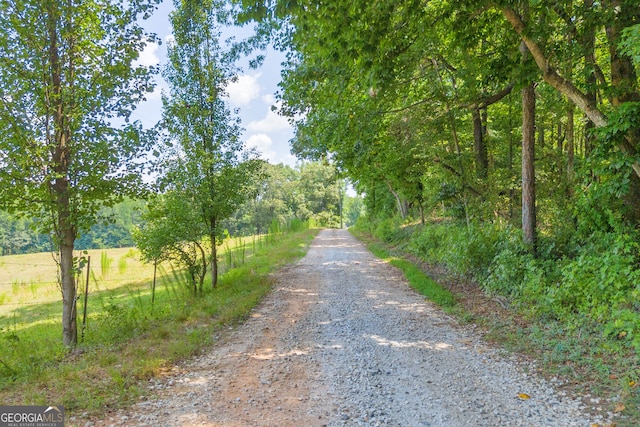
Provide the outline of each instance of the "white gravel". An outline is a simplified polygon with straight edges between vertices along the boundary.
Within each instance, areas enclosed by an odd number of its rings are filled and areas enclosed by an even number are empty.
[[[129,410],[116,413],[103,420],[93,420],[83,425],[209,425],[301,426],[312,425],[345,426],[588,426],[604,421],[590,416],[582,402],[555,390],[553,386],[535,375],[531,362],[506,354],[484,343],[470,326],[461,325],[411,289],[397,270],[375,258],[345,230],[322,230],[307,255],[297,264],[278,275],[276,287],[246,323],[233,332],[207,354],[180,368],[162,381],[154,381],[148,398]]]

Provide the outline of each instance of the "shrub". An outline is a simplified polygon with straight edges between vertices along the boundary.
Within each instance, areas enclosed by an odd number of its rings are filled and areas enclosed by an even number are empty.
[[[609,233],[595,233],[575,258],[561,267],[561,280],[554,292],[558,311],[567,313],[572,312],[584,313],[596,321],[607,321],[611,320],[613,313],[626,305],[632,306],[637,303],[637,288],[640,281],[640,271],[638,267],[638,254],[639,246],[637,242],[637,237],[629,234]]]
[[[480,280],[488,275],[488,267],[498,251],[499,245],[504,233],[492,224],[473,224],[468,227],[462,227],[453,223],[444,223],[426,226],[413,236],[410,247],[415,254],[428,261],[443,264],[458,274],[470,276]]]
[[[378,222],[374,233],[376,237],[387,243],[392,242],[395,238],[396,233],[398,232],[401,224],[401,219],[398,217],[393,217],[391,218],[383,219]]]

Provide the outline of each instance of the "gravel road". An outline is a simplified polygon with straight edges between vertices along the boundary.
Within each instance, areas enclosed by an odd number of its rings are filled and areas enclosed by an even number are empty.
[[[471,326],[461,325],[411,289],[397,270],[374,257],[345,230],[324,230],[319,233],[306,256],[299,262],[278,273],[274,290],[242,325],[226,333],[207,354],[173,369],[167,377],[149,382],[149,395],[132,408],[111,414],[110,418],[86,422],[86,426],[402,426],[589,426],[603,421],[589,416],[583,403],[556,390],[552,384],[536,376],[530,362],[501,352],[484,343]]]

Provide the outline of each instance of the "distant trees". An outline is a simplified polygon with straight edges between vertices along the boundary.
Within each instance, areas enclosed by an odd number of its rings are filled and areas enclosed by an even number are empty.
[[[21,212],[43,219],[38,225],[41,230],[50,234],[58,255],[63,303],[63,344],[73,347],[77,341],[76,314],[75,263],[73,252],[78,234],[89,229],[96,221],[98,210],[121,200],[124,195],[137,195],[141,186],[137,156],[145,147],[139,124],[128,121],[130,113],[153,87],[149,68],[134,65],[140,52],[153,38],[142,30],[137,20],[150,15],[159,0],[128,2],[60,2],[44,0],[17,0],[3,2],[0,8],[0,184],[0,206],[13,212]]]
[[[112,207],[108,206],[103,207],[97,212],[95,222],[88,230],[79,233],[74,246],[77,250],[108,248],[129,247],[135,245],[131,235],[131,230],[142,223],[142,215],[146,209],[146,204],[144,200],[125,199]],[[53,250],[53,243],[50,235],[43,233],[39,222],[43,221],[36,216],[18,216],[0,211],[0,255],[22,254],[27,253],[44,252]]]
[[[265,164],[265,177],[256,183],[255,196],[250,199],[230,218],[224,222],[224,226],[231,234],[266,234],[274,221],[282,225],[294,219],[308,220],[321,227],[340,227],[341,202],[351,199],[346,194],[345,181],[339,178],[334,165],[324,161],[316,162],[305,162],[293,167],[281,164],[277,165]]]
[[[0,212],[0,255],[4,255],[19,254],[33,252],[42,252],[51,250],[51,240],[49,236],[38,232],[37,227],[37,220],[29,218],[16,217],[6,212]]]

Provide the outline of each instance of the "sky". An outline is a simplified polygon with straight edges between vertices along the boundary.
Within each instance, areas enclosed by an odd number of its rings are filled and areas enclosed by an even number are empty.
[[[293,128],[284,117],[278,115],[271,107],[276,104],[275,93],[277,92],[280,79],[281,64],[284,59],[284,54],[270,49],[266,52],[265,63],[258,70],[252,70],[247,66],[243,66],[236,82],[231,83],[227,89],[229,106],[233,109],[238,109],[244,131],[242,137],[247,147],[256,148],[262,153],[262,158],[274,164],[283,163],[293,167],[298,160],[290,153],[289,140],[294,136]],[[150,42],[140,56],[139,61],[142,65],[156,65],[166,63],[166,41],[171,35],[171,27],[168,16],[173,7],[172,0],[164,0],[153,16],[142,24],[147,30],[156,34],[163,43],[159,45]],[[147,129],[160,121],[162,111],[161,98],[161,90],[169,91],[161,76],[156,76],[158,83],[154,92],[147,97],[147,101],[140,105],[133,115],[134,119],[140,120]],[[227,34],[240,38],[249,34],[249,30],[240,28],[231,28],[224,31],[226,39]]]

